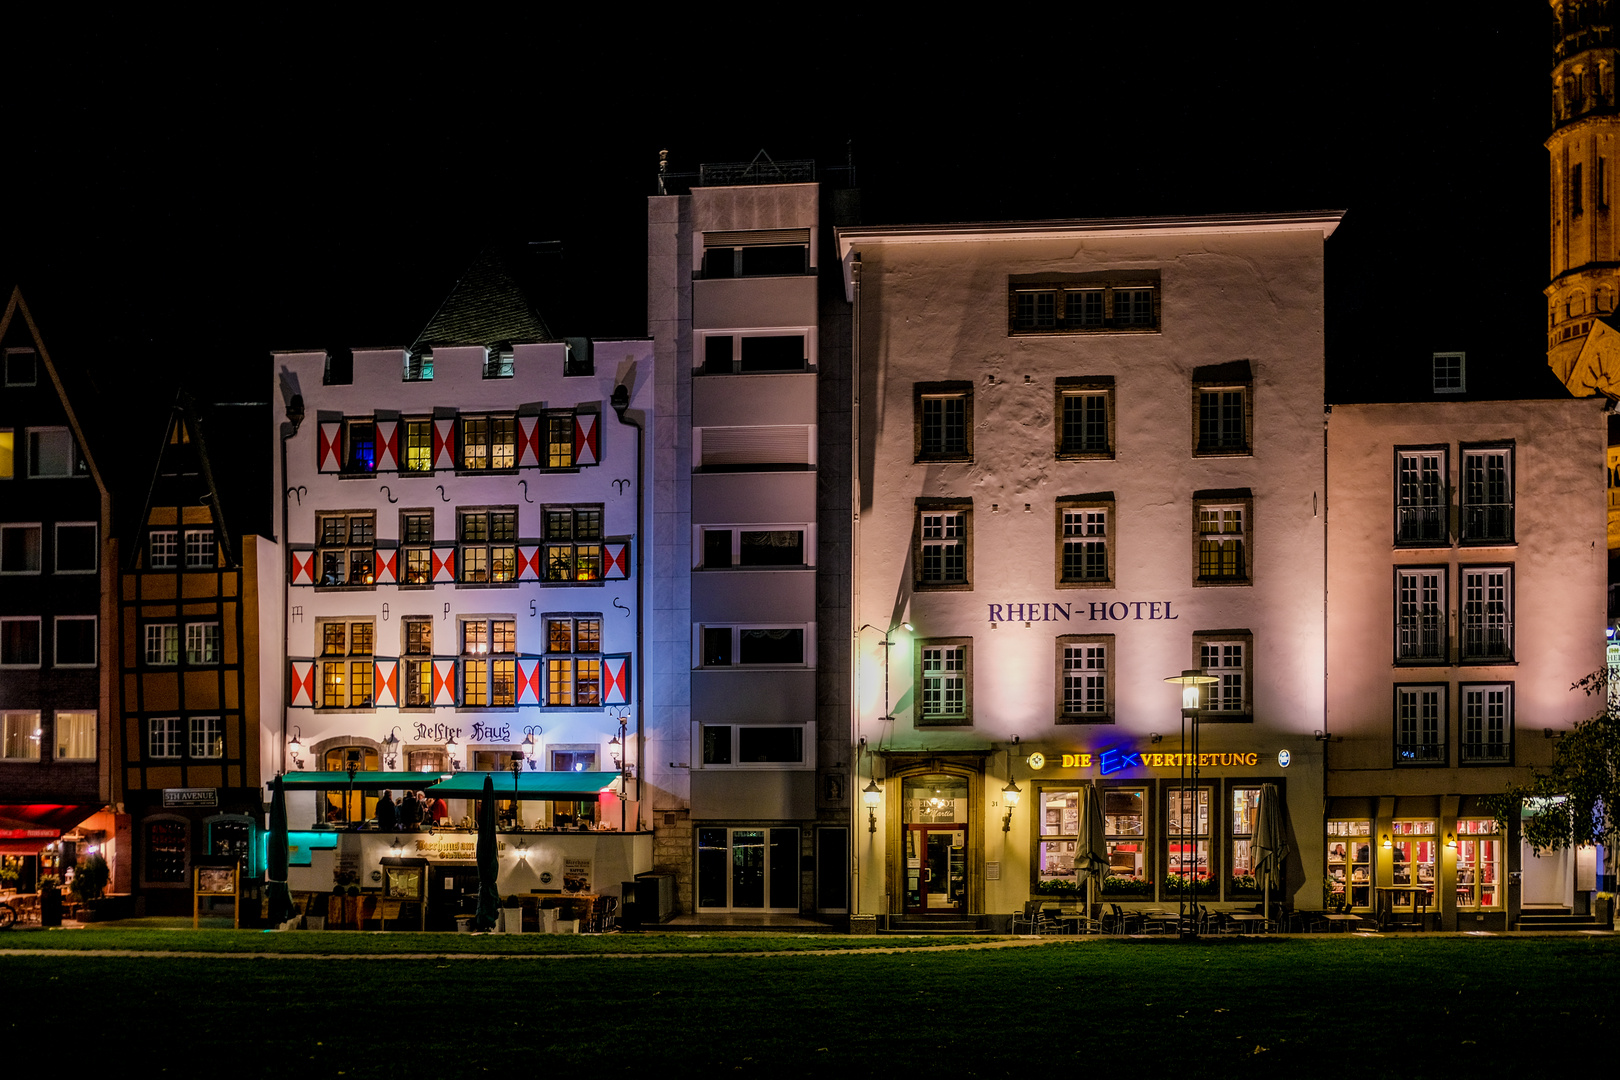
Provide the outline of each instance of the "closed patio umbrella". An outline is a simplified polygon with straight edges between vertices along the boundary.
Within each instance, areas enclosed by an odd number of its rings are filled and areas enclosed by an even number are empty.
[[[1077,886],[1089,881],[1092,886],[1088,902],[1096,902],[1100,894],[1102,882],[1110,867],[1100,796],[1095,781],[1085,788],[1080,827],[1080,839],[1074,862]]]
[[[1264,900],[1263,913],[1269,921],[1269,901],[1272,882],[1282,869],[1283,861],[1290,849],[1282,821],[1282,802],[1276,785],[1268,783],[1262,785],[1255,813],[1256,817],[1250,848],[1255,872],[1263,877],[1264,885]]]
[[[294,914],[288,883],[289,846],[286,798],[281,776],[276,776],[271,783],[270,832],[267,856],[267,891],[268,919],[272,925],[279,926],[292,918]]]
[[[476,861],[478,877],[477,904],[473,929],[481,931],[493,930],[496,924],[499,904],[496,882],[498,869],[496,848],[495,799],[492,777],[486,775],[478,813],[478,828],[476,846]]]

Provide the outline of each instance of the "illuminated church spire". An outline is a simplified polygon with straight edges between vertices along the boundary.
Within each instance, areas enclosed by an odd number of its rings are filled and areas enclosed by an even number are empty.
[[[1615,311],[1620,289],[1620,207],[1616,201],[1614,170],[1620,162],[1620,120],[1615,87],[1616,57],[1612,0],[1550,0],[1557,26],[1554,63],[1551,75],[1553,131],[1546,143],[1550,156],[1550,279],[1545,291],[1548,298],[1548,364],[1575,396],[1620,395],[1620,318]]]

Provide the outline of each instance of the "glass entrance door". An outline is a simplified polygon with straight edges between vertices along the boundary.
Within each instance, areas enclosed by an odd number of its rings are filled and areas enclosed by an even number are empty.
[[[710,911],[796,912],[799,904],[799,830],[795,828],[735,828],[702,826],[697,829],[697,902],[700,909]]]
[[[906,910],[908,914],[931,914],[958,913],[966,910],[966,874],[967,826],[960,824],[947,825],[908,825],[906,835]]]

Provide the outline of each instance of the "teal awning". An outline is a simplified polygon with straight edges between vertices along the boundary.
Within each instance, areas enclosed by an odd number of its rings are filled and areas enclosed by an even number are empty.
[[[520,800],[593,800],[619,780],[619,772],[581,771],[577,772],[522,772],[516,777],[516,793]],[[463,771],[446,776],[429,789],[431,795],[449,798],[481,797],[485,776],[492,777],[496,798],[511,799],[514,792],[514,777],[509,771]]]
[[[430,787],[443,774],[434,772],[387,771],[356,771],[352,785],[356,790],[411,789]],[[347,771],[313,771],[309,772],[292,772],[283,774],[284,787],[288,790],[347,789],[351,783]]]

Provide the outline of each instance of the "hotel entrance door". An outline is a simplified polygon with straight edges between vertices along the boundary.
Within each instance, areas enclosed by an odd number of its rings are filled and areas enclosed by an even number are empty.
[[[967,826],[963,824],[928,824],[906,826],[906,914],[930,914],[959,913],[966,910],[966,878]]]

